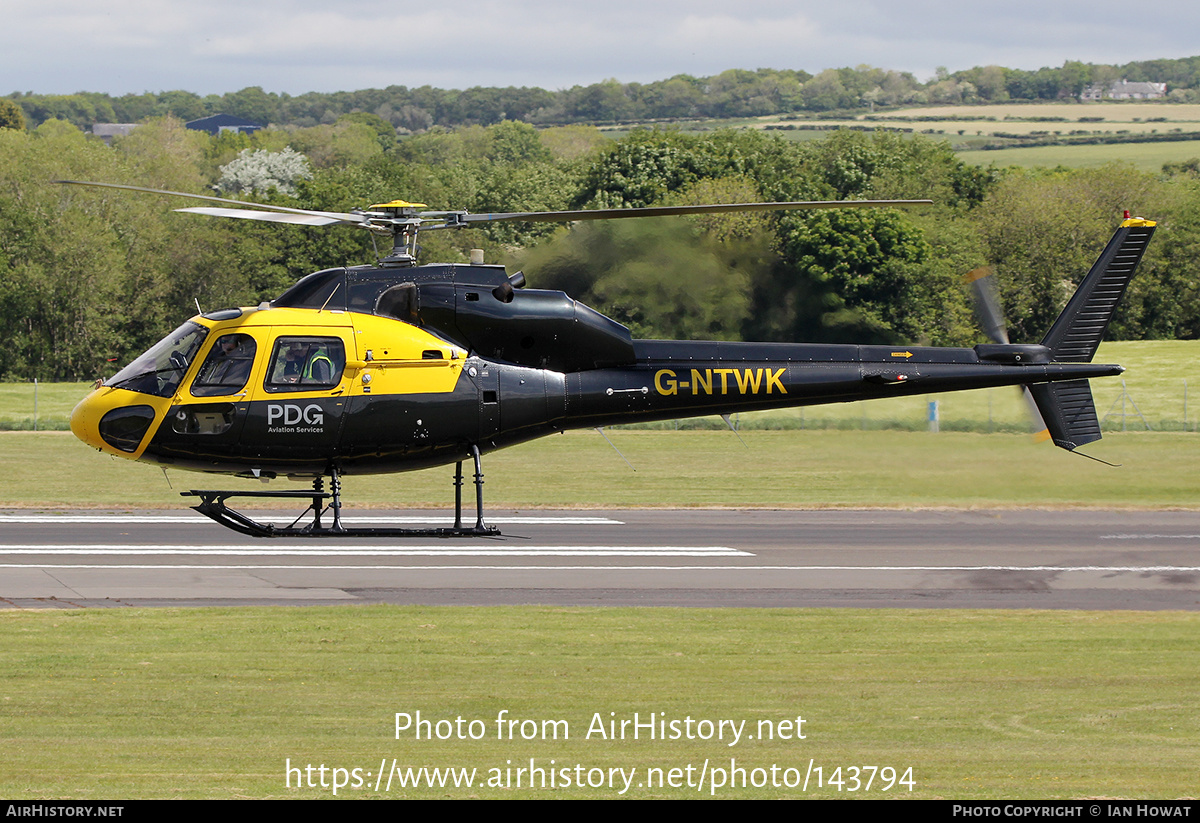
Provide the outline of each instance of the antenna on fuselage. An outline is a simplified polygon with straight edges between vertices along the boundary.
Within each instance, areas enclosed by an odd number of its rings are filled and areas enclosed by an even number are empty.
[[[629,467],[633,471],[638,471],[632,465],[624,456],[611,440],[604,434],[602,427],[596,427],[596,431],[603,437]]]
[[[733,422],[730,414],[726,413],[720,415],[729,428],[735,435],[744,447],[748,449],[748,446],[740,436],[738,430]]]

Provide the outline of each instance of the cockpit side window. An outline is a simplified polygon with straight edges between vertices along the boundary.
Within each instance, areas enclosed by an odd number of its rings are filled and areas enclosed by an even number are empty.
[[[256,343],[250,335],[242,333],[222,335],[213,346],[193,382],[191,392],[193,396],[202,397],[232,395],[242,390],[249,379],[256,351]]]
[[[344,342],[339,338],[313,337],[282,337],[277,340],[272,353],[270,369],[265,382],[265,389],[270,392],[304,391],[336,388],[340,383],[345,366]]]

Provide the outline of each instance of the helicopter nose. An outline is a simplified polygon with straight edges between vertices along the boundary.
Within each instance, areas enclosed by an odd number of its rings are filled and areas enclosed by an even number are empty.
[[[140,447],[156,416],[154,407],[120,396],[127,393],[117,390],[102,388],[94,391],[77,404],[70,417],[71,430],[76,437],[88,445],[106,452],[134,459],[140,451]]]
[[[73,434],[80,440],[88,445],[99,449],[103,449],[103,441],[99,438],[98,419],[94,411],[94,397],[99,392],[93,391],[75,406],[70,416],[70,427]]]

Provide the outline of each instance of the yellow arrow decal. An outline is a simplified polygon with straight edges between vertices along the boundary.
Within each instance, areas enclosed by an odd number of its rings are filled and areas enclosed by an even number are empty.
[[[902,352],[892,352],[890,356],[896,357],[900,357],[909,358],[913,356],[912,352],[906,351]]]

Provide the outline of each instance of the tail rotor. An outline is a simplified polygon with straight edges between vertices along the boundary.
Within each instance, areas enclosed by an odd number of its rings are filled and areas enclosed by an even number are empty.
[[[1008,345],[1010,342],[997,288],[992,278],[994,271],[990,265],[972,270],[964,276],[964,280],[970,287],[971,296],[977,319],[989,341],[996,344]],[[1026,405],[1034,438],[1038,442],[1050,439],[1050,434],[1036,403],[1029,389],[1023,386],[1018,388]]]

